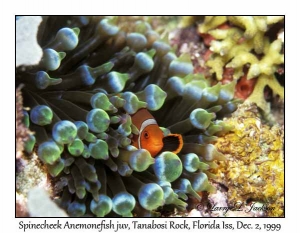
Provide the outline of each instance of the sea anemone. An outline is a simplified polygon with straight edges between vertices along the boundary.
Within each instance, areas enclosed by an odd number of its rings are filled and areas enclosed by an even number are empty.
[[[157,209],[167,205],[185,210],[188,195],[201,199],[198,192],[205,191],[213,192],[215,189],[207,179],[213,175],[207,170],[215,165],[214,160],[225,160],[224,156],[210,143],[216,140],[216,135],[227,132],[232,129],[219,119],[236,109],[237,102],[233,99],[235,86],[235,81],[224,85],[220,83],[213,86],[200,74],[193,74],[193,68],[188,54],[177,57],[168,43],[159,36],[148,23],[141,21],[133,22],[129,28],[124,23],[118,26],[118,17],[92,17],[83,16],[54,17],[44,17],[38,33],[38,41],[43,49],[43,58],[37,66],[29,67],[18,67],[16,77],[16,84],[24,84],[22,91],[24,99],[24,106],[31,110],[24,110],[24,122],[35,135],[31,140],[37,144],[37,155],[45,165],[54,182],[59,204],[71,216],[159,216]],[[176,154],[167,150],[161,151],[155,158],[145,149],[132,146],[132,137],[139,132],[130,117],[142,108],[146,108],[154,116],[164,135],[181,134],[183,139],[183,148]],[[32,152],[35,148],[31,145],[28,152]]]

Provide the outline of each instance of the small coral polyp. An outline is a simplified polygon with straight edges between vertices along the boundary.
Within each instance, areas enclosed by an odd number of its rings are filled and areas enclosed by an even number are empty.
[[[17,84],[23,83],[24,106],[31,110],[24,111],[24,124],[35,133],[35,138],[25,143],[33,144],[36,139],[38,156],[47,168],[54,181],[60,206],[64,208],[70,216],[158,216],[157,208],[169,205],[182,209],[186,209],[188,194],[201,200],[198,191],[214,191],[214,187],[208,182],[210,163],[216,159],[221,160],[225,157],[210,143],[216,139],[216,135],[231,130],[220,119],[225,115],[234,111],[237,104],[234,98],[235,82],[224,85],[218,84],[213,86],[201,75],[192,74],[193,68],[188,55],[176,56],[169,45],[147,23],[139,21],[130,26],[134,31],[127,29],[124,23],[119,28],[117,17],[56,17],[50,16],[43,19],[38,35],[38,40],[44,51],[43,60],[36,66],[17,70]],[[131,123],[131,115],[145,107],[155,118],[165,136],[171,134],[181,134],[183,139],[183,148],[177,155],[167,150],[160,152],[154,159],[146,149],[133,147],[131,138],[138,133],[137,127]]]

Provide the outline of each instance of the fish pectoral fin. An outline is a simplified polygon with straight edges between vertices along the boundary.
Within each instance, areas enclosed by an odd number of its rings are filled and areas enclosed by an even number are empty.
[[[170,134],[163,138],[163,147],[161,151],[159,152],[170,151],[176,154],[180,152],[183,146],[183,140],[181,135],[179,134]]]

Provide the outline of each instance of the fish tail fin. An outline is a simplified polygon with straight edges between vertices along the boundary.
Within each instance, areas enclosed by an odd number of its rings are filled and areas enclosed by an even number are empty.
[[[164,145],[161,151],[161,152],[166,151],[171,151],[171,152],[176,154],[180,152],[183,146],[183,140],[181,135],[179,134],[169,134],[163,138],[163,143]]]

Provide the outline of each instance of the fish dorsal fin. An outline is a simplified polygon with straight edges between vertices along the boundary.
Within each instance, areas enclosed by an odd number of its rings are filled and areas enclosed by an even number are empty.
[[[163,138],[163,143],[164,145],[161,151],[162,152],[166,151],[170,151],[176,154],[180,152],[182,148],[183,144],[183,140],[181,135],[179,134],[170,134]]]

